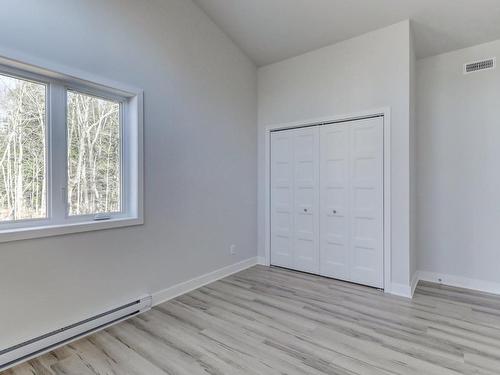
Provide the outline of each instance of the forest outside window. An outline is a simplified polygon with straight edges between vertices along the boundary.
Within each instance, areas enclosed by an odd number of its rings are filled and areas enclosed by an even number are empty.
[[[47,153],[46,140],[46,88],[45,84],[26,80],[0,74],[0,222],[7,222],[34,219],[39,219],[47,217],[47,178],[46,157]]]
[[[121,212],[121,129],[120,103],[73,91],[67,91],[67,132],[68,154],[68,207],[69,215],[89,215]]]
[[[0,65],[0,242],[131,225],[142,224],[142,93],[139,89],[129,91],[71,77],[58,74],[34,72],[9,66]]]

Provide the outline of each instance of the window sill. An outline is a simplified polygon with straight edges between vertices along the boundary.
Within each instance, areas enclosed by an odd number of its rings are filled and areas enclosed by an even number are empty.
[[[4,243],[21,240],[41,238],[69,234],[87,232],[101,230],[131,226],[142,225],[144,222],[142,218],[117,218],[104,221],[90,221],[52,225],[48,225],[10,229],[0,230],[0,243]]]

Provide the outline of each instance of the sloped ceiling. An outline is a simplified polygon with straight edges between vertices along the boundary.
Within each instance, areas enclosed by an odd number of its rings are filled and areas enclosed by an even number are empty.
[[[500,0],[193,0],[260,66],[265,65],[356,36],[407,19],[412,19],[417,58],[421,58],[493,40],[500,39]]]

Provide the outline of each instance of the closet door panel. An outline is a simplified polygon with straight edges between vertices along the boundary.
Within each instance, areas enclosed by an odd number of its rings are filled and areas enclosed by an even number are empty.
[[[277,132],[271,134],[271,224],[271,264],[284,267],[293,268],[294,263],[293,244],[294,240],[293,217],[293,146],[294,139],[290,132]]]
[[[321,181],[320,198],[321,202],[320,227],[320,275],[346,280],[350,278],[349,265],[349,157],[349,130],[346,123],[338,124],[325,125],[321,127],[320,142],[320,177]]]
[[[350,231],[351,281],[380,288],[383,288],[383,118],[378,118],[355,121],[350,126],[350,207],[351,214]]]
[[[310,127],[293,130],[294,142],[294,258],[294,268],[301,271],[315,273],[319,273],[319,214],[318,210],[319,206],[319,127]]]
[[[383,284],[383,118],[374,118],[271,133],[271,264],[381,288]]]

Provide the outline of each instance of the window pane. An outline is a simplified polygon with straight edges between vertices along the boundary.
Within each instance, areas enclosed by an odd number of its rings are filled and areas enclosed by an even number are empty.
[[[0,221],[7,221],[42,218],[46,217],[47,208],[46,192],[46,88],[44,84],[36,83],[3,75],[0,75]]]
[[[68,91],[67,100],[68,152],[68,189],[69,215],[77,215],[118,212],[121,210],[121,172],[120,161],[121,152],[120,133],[120,103],[103,99],[72,91]]]

